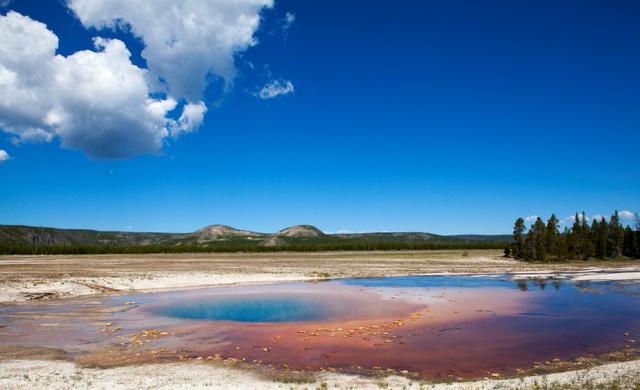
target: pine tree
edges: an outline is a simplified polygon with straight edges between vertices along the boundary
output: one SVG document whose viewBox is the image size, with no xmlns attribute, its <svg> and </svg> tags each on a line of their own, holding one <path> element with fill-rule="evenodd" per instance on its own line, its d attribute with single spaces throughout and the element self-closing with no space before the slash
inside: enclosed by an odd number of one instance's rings
<svg viewBox="0 0 640 390">
<path fill-rule="evenodd" d="M 540 217 L 538 217 L 535 222 L 531 230 L 535 230 L 535 240 L 533 244 L 535 247 L 535 254 L 534 259 L 538 261 L 545 261 L 547 257 L 546 252 L 545 240 L 546 226 Z"/>
<path fill-rule="evenodd" d="M 510 252 L 514 258 L 526 260 L 541 261 L 549 260 L 578 259 L 587 260 L 593 257 L 600 259 L 613 258 L 624 256 L 640 259 L 640 216 L 635 215 L 635 229 L 629 226 L 622 227 L 617 210 L 608 221 L 604 218 L 592 220 L 591 224 L 588 223 L 586 213 L 575 214 L 572 228 L 565 227 L 561 235 L 558 230 L 558 219 L 553 213 L 546 224 L 538 217 L 535 222 L 527 231 L 524 220 L 520 217 L 515 222 L 513 235 L 514 241 L 512 245 L 504 251 L 507 256 Z"/>
<path fill-rule="evenodd" d="M 582 250 L 581 248 L 582 256 L 582 260 L 587 260 L 593 256 L 594 249 L 593 240 L 590 227 L 587 221 L 586 213 L 583 210 L 581 218 L 581 242 Z"/>
<path fill-rule="evenodd" d="M 563 233 L 559 236 L 558 241 L 558 260 L 565 260 L 569 258 L 569 247 L 570 233 L 569 229 L 565 226 Z"/>
<path fill-rule="evenodd" d="M 609 240 L 608 247 L 609 257 L 614 258 L 620 257 L 622 254 L 622 247 L 624 236 L 624 231 L 619 221 L 619 215 L 617 209 L 611 217 L 609 225 L 609 232 L 608 236 Z"/>
<path fill-rule="evenodd" d="M 574 217 L 574 222 L 572 226 L 568 240 L 568 245 L 569 257 L 573 259 L 582 259 L 581 246 L 581 227 L 579 213 L 578 215 L 577 211 Z"/>
<path fill-rule="evenodd" d="M 593 220 L 591 229 L 594 240 L 594 256 L 599 259 L 604 259 L 607 255 L 607 235 L 608 229 L 606 220 L 603 217 L 600 222 L 596 219 Z"/>
<path fill-rule="evenodd" d="M 623 255 L 629 257 L 634 257 L 637 250 L 635 247 L 635 236 L 633 231 L 630 226 L 626 226 L 624 230 L 623 251 Z"/>
<path fill-rule="evenodd" d="M 635 216 L 635 225 L 634 238 L 635 246 L 634 244 L 635 249 L 635 253 L 634 253 L 633 257 L 637 259 L 640 259 L 640 214 L 636 213 Z"/>
<path fill-rule="evenodd" d="M 555 214 L 552 214 L 547 223 L 544 238 L 545 250 L 548 257 L 558 259 L 560 258 L 559 251 L 559 238 L 558 223 L 559 221 Z"/>
<path fill-rule="evenodd" d="M 537 249 L 538 249 L 536 244 L 538 239 L 537 232 L 532 226 L 528 231 L 525 241 L 524 258 L 528 260 L 536 260 L 538 256 L 537 253 Z"/>
<path fill-rule="evenodd" d="M 521 259 L 525 258 L 524 237 L 524 233 L 526 229 L 524 219 L 518 218 L 515 222 L 514 226 L 513 235 L 514 246 L 512 251 L 513 253 L 513 257 L 517 259 Z"/>
</svg>

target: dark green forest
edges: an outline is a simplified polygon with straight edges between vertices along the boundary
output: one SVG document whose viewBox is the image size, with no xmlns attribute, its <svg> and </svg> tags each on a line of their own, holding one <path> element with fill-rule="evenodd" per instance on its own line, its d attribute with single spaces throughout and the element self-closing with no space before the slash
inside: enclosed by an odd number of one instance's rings
<svg viewBox="0 0 640 390">
<path fill-rule="evenodd" d="M 29 255 L 64 254 L 133 254 L 156 253 L 210 253 L 233 252 L 279 252 L 283 251 L 304 252 L 337 251 L 399 250 L 433 250 L 456 249 L 464 250 L 471 249 L 500 249 L 504 248 L 504 242 L 477 241 L 471 242 L 389 242 L 360 239 L 358 240 L 334 240 L 323 242 L 297 240 L 299 241 L 280 246 L 272 247 L 261 246 L 253 243 L 229 241 L 206 245 L 197 245 L 193 244 L 181 245 L 154 244 L 146 245 L 124 245 L 110 244 L 106 245 L 94 244 L 65 244 L 37 245 L 6 243 L 0 243 L 0 254 Z"/>
<path fill-rule="evenodd" d="M 610 259 L 632 258 L 636 259 L 640 258 L 640 222 L 636 216 L 635 227 L 623 226 L 620 221 L 619 213 L 615 211 L 608 220 L 603 217 L 599 219 L 593 219 L 590 225 L 585 212 L 575 214 L 571 227 L 567 227 L 561 232 L 559 228 L 559 220 L 553 213 L 546 223 L 540 217 L 527 229 L 524 218 L 518 218 L 515 222 L 513 232 L 513 242 L 505 250 L 505 256 L 527 261 L 556 262 L 569 260 Z"/>
</svg>

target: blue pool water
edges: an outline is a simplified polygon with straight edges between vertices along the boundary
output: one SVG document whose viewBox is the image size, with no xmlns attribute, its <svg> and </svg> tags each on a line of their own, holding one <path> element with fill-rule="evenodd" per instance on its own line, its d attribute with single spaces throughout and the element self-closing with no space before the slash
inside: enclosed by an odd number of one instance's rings
<svg viewBox="0 0 640 390">
<path fill-rule="evenodd" d="M 515 280 L 508 275 L 497 276 L 411 276 L 349 279 L 333 280 L 316 284 L 327 292 L 333 290 L 332 286 L 344 285 L 373 290 L 391 288 L 399 288 L 413 290 L 445 289 L 494 288 L 509 290 L 518 289 L 531 298 L 531 310 L 524 310 L 519 314 L 524 317 L 533 317 L 562 318 L 566 320 L 584 321 L 584 317 L 600 317 L 596 314 L 603 310 L 608 314 L 604 317 L 607 322 L 622 320 L 628 316 L 635 318 L 640 314 L 640 306 L 636 301 L 640 293 L 640 283 L 599 282 L 574 282 L 556 279 L 522 280 Z M 336 303 L 336 298 L 321 297 L 296 293 L 271 294 L 266 289 L 263 293 L 215 295 L 177 299 L 155 307 L 152 311 L 156 314 L 167 317 L 196 320 L 203 320 L 274 323 L 330 320 L 337 316 L 363 310 L 347 303 L 340 305 Z M 534 296 L 526 292 L 538 292 Z"/>
<path fill-rule="evenodd" d="M 158 309 L 155 313 L 166 316 L 188 319 L 248 322 L 288 322 L 321 320 L 329 318 L 331 312 L 325 309 L 315 301 L 302 298 L 291 297 L 283 298 L 251 296 L 245 297 L 227 297 L 206 299 L 189 302 L 185 302 Z"/>
</svg>

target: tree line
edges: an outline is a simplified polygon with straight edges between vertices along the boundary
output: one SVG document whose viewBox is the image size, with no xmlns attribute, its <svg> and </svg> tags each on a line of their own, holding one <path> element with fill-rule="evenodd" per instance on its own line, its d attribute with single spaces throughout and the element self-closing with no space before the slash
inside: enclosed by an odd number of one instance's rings
<svg viewBox="0 0 640 390">
<path fill-rule="evenodd" d="M 628 225 L 624 228 L 621 223 L 619 214 L 617 210 L 608 220 L 603 217 L 599 219 L 593 219 L 590 225 L 585 212 L 575 214 L 572 226 L 560 231 L 558 218 L 553 213 L 546 223 L 540 217 L 527 229 L 524 218 L 518 218 L 515 222 L 513 232 L 513 242 L 505 250 L 505 256 L 528 261 L 554 261 L 599 259 L 640 258 L 640 221 L 637 215 L 634 228 Z"/>
<path fill-rule="evenodd" d="M 337 251 L 381 251 L 404 250 L 457 250 L 486 249 L 500 249 L 504 248 L 504 242 L 481 241 L 465 242 L 390 242 L 367 240 L 355 240 L 351 241 L 287 243 L 281 246 L 269 247 L 255 244 L 230 242 L 210 245 L 184 244 L 180 245 L 158 244 L 136 245 L 106 244 L 60 244 L 34 245 L 23 243 L 0 242 L 0 255 L 23 255 L 104 254 L 187 253 L 256 252 L 279 252 L 283 251 L 302 252 Z"/>
</svg>

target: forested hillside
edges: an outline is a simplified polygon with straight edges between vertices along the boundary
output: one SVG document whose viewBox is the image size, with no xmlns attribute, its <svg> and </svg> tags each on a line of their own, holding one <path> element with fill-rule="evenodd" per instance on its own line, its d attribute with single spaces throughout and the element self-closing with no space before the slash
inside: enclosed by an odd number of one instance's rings
<svg viewBox="0 0 640 390">
<path fill-rule="evenodd" d="M 105 232 L 92 230 L 62 229 L 40 227 L 0 225 L 0 254 L 85 254 L 118 253 L 175 253 L 198 252 L 239 252 L 309 251 L 348 250 L 420 250 L 443 249 L 501 249 L 512 237 L 504 235 L 476 235 L 448 236 L 417 232 L 398 232 L 339 234 L 326 234 L 312 225 L 298 225 L 289 227 L 274 233 L 262 233 L 236 229 L 225 225 L 213 225 L 188 233 Z"/>
</svg>

